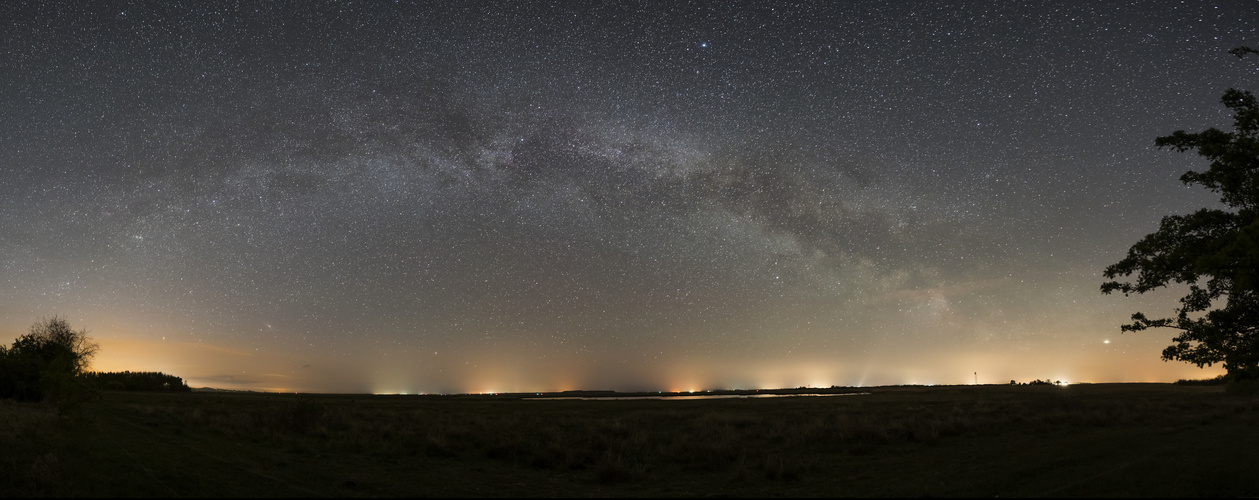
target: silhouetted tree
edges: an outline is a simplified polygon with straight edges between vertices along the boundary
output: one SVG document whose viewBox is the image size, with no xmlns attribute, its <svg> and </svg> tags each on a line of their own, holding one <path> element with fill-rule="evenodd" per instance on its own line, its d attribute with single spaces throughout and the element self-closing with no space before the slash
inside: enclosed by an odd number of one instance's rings
<svg viewBox="0 0 1259 500">
<path fill-rule="evenodd" d="M 40 400 L 50 395 L 67 389 L 74 381 L 75 377 L 83 373 L 98 349 L 98 345 L 87 337 L 85 330 L 74 331 L 65 319 L 55 316 L 32 325 L 28 333 L 15 340 L 10 348 L 0 351 L 0 397 L 28 400 Z"/>
<path fill-rule="evenodd" d="M 1259 377 L 1259 103 L 1252 93 L 1231 88 L 1224 93 L 1222 103 L 1233 112 L 1234 132 L 1225 132 L 1213 128 L 1197 133 L 1178 132 L 1156 139 L 1155 144 L 1182 152 L 1193 150 L 1211 161 L 1205 172 L 1189 171 L 1180 178 L 1184 184 L 1200 184 L 1218 195 L 1227 209 L 1202 209 L 1186 216 L 1164 216 L 1158 230 L 1135 243 L 1123 260 L 1104 269 L 1106 279 L 1136 275 L 1135 282 L 1107 281 L 1100 287 L 1103 293 L 1141 294 L 1174 284 L 1191 285 L 1174 318 L 1150 319 L 1140 312 L 1132 314 L 1132 323 L 1121 326 L 1122 331 L 1140 331 L 1152 328 L 1170 328 L 1181 331 L 1161 354 L 1163 359 L 1193 363 L 1201 367 L 1221 363 L 1233 379 Z M 1229 51 L 1239 58 L 1259 52 L 1246 46 Z"/>
</svg>

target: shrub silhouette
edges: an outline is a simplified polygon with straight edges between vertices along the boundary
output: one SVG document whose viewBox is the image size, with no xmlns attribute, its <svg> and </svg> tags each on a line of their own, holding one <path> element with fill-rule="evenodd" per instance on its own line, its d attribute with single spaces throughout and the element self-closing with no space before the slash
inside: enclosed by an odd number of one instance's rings
<svg viewBox="0 0 1259 500">
<path fill-rule="evenodd" d="M 28 333 L 16 339 L 10 348 L 0 347 L 0 397 L 13 398 L 24 401 L 39 401 L 70 393 L 75 390 L 79 383 L 75 378 L 83 373 L 98 349 L 98 345 L 87 337 L 86 330 L 74 331 L 65 319 L 55 316 L 33 324 Z"/>
</svg>

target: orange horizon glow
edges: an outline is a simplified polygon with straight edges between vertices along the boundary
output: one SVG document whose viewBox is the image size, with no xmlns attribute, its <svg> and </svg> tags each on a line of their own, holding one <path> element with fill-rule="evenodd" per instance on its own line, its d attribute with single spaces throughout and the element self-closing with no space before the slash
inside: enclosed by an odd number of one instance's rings
<svg viewBox="0 0 1259 500">
<path fill-rule="evenodd" d="M 1038 365 L 1003 353 L 983 353 L 937 360 L 912 357 L 896 362 L 883 359 L 853 360 L 816 356 L 806 359 L 773 359 L 750 363 L 733 363 L 669 360 L 642 367 L 637 374 L 602 374 L 595 370 L 557 369 L 544 363 L 470 355 L 458 364 L 472 368 L 449 370 L 381 359 L 365 363 L 342 363 L 270 350 L 250 350 L 222 344 L 100 337 L 101 350 L 90 368 L 95 371 L 157 371 L 182 377 L 190 387 L 269 392 L 392 394 L 477 394 L 559 392 L 577 390 L 657 391 L 681 393 L 715 390 L 892 386 L 899 385 L 973 385 L 977 371 L 979 385 L 998 385 L 1046 378 L 1072 383 L 1164 383 L 1184 379 L 1211 378 L 1224 372 L 1221 367 L 1200 369 L 1191 365 L 1149 360 L 1156 350 L 1118 357 L 1075 355 L 1069 361 L 1053 358 Z"/>
</svg>

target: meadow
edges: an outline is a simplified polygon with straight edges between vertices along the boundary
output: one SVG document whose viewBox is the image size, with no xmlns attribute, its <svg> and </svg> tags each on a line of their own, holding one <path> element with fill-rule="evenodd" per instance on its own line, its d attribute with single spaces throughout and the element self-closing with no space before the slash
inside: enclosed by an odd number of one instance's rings
<svg viewBox="0 0 1259 500">
<path fill-rule="evenodd" d="M 1000 496 L 1258 496 L 1259 396 L 1227 393 L 1223 387 L 1162 384 L 1101 384 L 1066 386 L 972 386 L 863 388 L 868 394 L 837 397 L 689 400 L 527 400 L 517 396 L 410 396 L 101 392 L 85 401 L 59 405 L 0 401 L 0 496 Z"/>
</svg>

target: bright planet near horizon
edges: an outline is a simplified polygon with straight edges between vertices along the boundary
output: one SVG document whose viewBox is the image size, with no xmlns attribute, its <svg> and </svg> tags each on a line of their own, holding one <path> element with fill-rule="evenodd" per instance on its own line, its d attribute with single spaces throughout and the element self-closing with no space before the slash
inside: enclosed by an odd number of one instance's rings
<svg viewBox="0 0 1259 500">
<path fill-rule="evenodd" d="M 1259 58 L 1236 59 L 1229 48 L 1259 45 L 1259 4 L 1252 2 L 914 2 L 889 0 L 842 2 L 3 2 L 0 14 L 0 340 L 7 344 L 42 318 L 59 314 L 100 342 L 97 371 L 159 371 L 183 377 L 191 387 L 339 393 L 527 392 L 584 389 L 689 391 L 706 389 L 993 383 L 1047 379 L 1075 382 L 1167 382 L 1223 372 L 1159 359 L 1174 331 L 1118 332 L 1133 312 L 1167 317 L 1176 305 L 1180 289 L 1133 297 L 1100 294 L 1101 271 L 1167 216 L 1218 204 L 1210 192 L 1177 181 L 1186 170 L 1206 168 L 1200 156 L 1154 148 L 1158 135 L 1232 126 L 1219 97 L 1230 87 L 1259 91 Z"/>
</svg>

